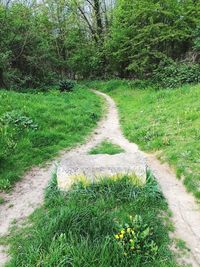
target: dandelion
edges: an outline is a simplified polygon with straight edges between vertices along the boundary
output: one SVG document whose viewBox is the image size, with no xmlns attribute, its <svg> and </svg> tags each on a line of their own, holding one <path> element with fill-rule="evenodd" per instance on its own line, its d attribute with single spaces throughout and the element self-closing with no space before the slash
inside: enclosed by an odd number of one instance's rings
<svg viewBox="0 0 200 267">
<path fill-rule="evenodd" d="M 117 233 L 115 236 L 116 239 L 119 239 L 119 235 Z"/>
<path fill-rule="evenodd" d="M 131 232 L 131 228 L 129 226 L 127 229 L 127 233 L 130 233 Z"/>
<path fill-rule="evenodd" d="M 123 234 L 120 234 L 119 237 L 121 239 L 123 239 Z"/>
</svg>

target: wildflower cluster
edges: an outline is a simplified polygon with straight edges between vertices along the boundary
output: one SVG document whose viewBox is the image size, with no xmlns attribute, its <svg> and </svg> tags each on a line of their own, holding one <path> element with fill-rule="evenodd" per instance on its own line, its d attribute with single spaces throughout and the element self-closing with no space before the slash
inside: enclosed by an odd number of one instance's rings
<svg viewBox="0 0 200 267">
<path fill-rule="evenodd" d="M 134 254 L 140 254 L 147 260 L 154 258 L 152 259 L 154 259 L 157 254 L 158 250 L 158 246 L 157 245 L 153 239 L 153 229 L 148 226 L 148 225 L 143 223 L 141 216 L 136 215 L 133 219 L 131 215 L 130 217 L 130 223 L 120 227 L 120 231 L 115 235 L 115 238 L 119 245 L 122 249 L 124 254 L 124 256 L 129 257 Z"/>
</svg>

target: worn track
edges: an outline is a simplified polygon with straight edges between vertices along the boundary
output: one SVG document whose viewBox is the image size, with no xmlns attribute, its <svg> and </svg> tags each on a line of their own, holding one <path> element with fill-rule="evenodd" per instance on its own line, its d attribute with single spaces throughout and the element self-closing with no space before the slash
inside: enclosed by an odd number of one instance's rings
<svg viewBox="0 0 200 267">
<path fill-rule="evenodd" d="M 146 166 L 145 158 L 146 156 L 148 166 L 151 168 L 155 175 L 169 204 L 169 207 L 173 213 L 172 219 L 176 230 L 175 234 L 177 238 L 183 239 L 190 250 L 186 260 L 194 266 L 200 266 L 200 215 L 199 208 L 194 199 L 185 189 L 181 182 L 177 180 L 174 174 L 167 165 L 163 165 L 152 155 L 145 155 L 139 151 L 137 145 L 129 142 L 123 135 L 121 131 L 119 121 L 117 109 L 115 103 L 108 95 L 99 92 L 95 92 L 106 100 L 107 104 L 107 114 L 99 124 L 94 133 L 85 144 L 67 152 L 62 152 L 60 156 L 55 160 L 49 163 L 44 167 L 40 168 L 34 168 L 25 175 L 10 194 L 4 194 L 5 204 L 0 206 L 0 235 L 5 235 L 9 233 L 9 228 L 13 220 L 19 223 L 21 221 L 33 212 L 35 208 L 39 206 L 43 201 L 43 195 L 44 189 L 51 178 L 52 173 L 55 168 L 58 161 L 61 161 L 61 165 L 66 173 L 65 163 L 73 169 L 73 166 L 67 163 L 72 158 L 75 165 L 78 163 L 74 160 L 81 155 L 85 155 L 85 159 L 88 150 L 97 144 L 102 140 L 106 138 L 119 145 L 124 149 L 126 157 L 119 156 L 120 162 L 120 169 L 127 168 L 126 161 L 127 156 L 131 157 L 131 161 L 134 165 L 133 167 L 139 176 L 144 174 L 144 169 Z M 3 266 L 8 258 L 5 252 L 5 247 L 0 246 L 0 266 Z M 108 157 L 102 157 L 100 160 L 107 162 Z"/>
</svg>

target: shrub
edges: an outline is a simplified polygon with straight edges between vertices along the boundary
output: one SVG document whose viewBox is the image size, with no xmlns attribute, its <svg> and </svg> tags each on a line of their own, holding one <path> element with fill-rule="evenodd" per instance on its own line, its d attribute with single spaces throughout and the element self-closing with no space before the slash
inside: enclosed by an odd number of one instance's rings
<svg viewBox="0 0 200 267">
<path fill-rule="evenodd" d="M 71 80 L 62 80 L 61 82 L 60 80 L 59 86 L 59 90 L 62 92 L 68 92 L 72 91 L 72 90 L 74 87 L 75 86 L 75 82 Z"/>
<path fill-rule="evenodd" d="M 186 84 L 196 83 L 200 82 L 200 66 L 197 64 L 181 63 L 177 63 L 173 61 L 167 61 L 169 62 L 164 62 L 161 64 L 159 66 L 154 72 L 153 79 L 154 81 L 163 87 L 173 88 L 181 86 L 181 85 Z"/>
</svg>

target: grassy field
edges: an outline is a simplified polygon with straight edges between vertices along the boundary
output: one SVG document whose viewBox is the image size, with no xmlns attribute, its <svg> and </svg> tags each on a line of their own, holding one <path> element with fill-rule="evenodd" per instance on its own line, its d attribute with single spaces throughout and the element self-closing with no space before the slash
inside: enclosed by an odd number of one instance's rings
<svg viewBox="0 0 200 267">
<path fill-rule="evenodd" d="M 166 161 L 175 169 L 178 177 L 183 179 L 186 186 L 189 191 L 193 192 L 196 197 L 200 200 L 200 85 L 194 86 L 185 86 L 181 88 L 168 90 L 169 89 L 155 89 L 142 82 L 133 82 L 115 80 L 106 82 L 93 82 L 88 86 L 101 90 L 110 94 L 116 102 L 119 109 L 121 121 L 124 133 L 130 141 L 137 143 L 141 149 L 150 152 L 157 152 L 158 156 L 161 160 Z"/>
<path fill-rule="evenodd" d="M 83 141 L 86 136 L 96 124 L 101 115 L 102 107 L 102 103 L 99 97 L 84 88 L 77 86 L 73 93 L 60 93 L 56 91 L 45 93 L 20 93 L 2 90 L 0 92 L 0 182 L 0 190 L 5 190 L 10 188 L 24 173 L 28 169 L 32 166 L 40 164 L 55 156 L 59 150 L 65 148 L 69 149 L 78 143 Z"/>
<path fill-rule="evenodd" d="M 55 176 L 46 192 L 45 203 L 43 207 L 35 211 L 28 221 L 28 226 L 18 229 L 12 237 L 8 240 L 11 247 L 11 262 L 7 264 L 7 267 L 18 266 L 23 267 L 40 266 L 105 267 L 137 267 L 141 266 L 158 267 L 173 267 L 177 266 L 173 255 L 169 248 L 171 244 L 168 234 L 171 229 L 168 213 L 167 205 L 154 179 L 149 175 L 146 186 L 140 186 L 136 177 L 123 177 L 116 179 L 103 179 L 97 183 L 91 184 L 87 181 L 76 182 L 68 193 L 62 193 L 57 189 Z"/>
</svg>

